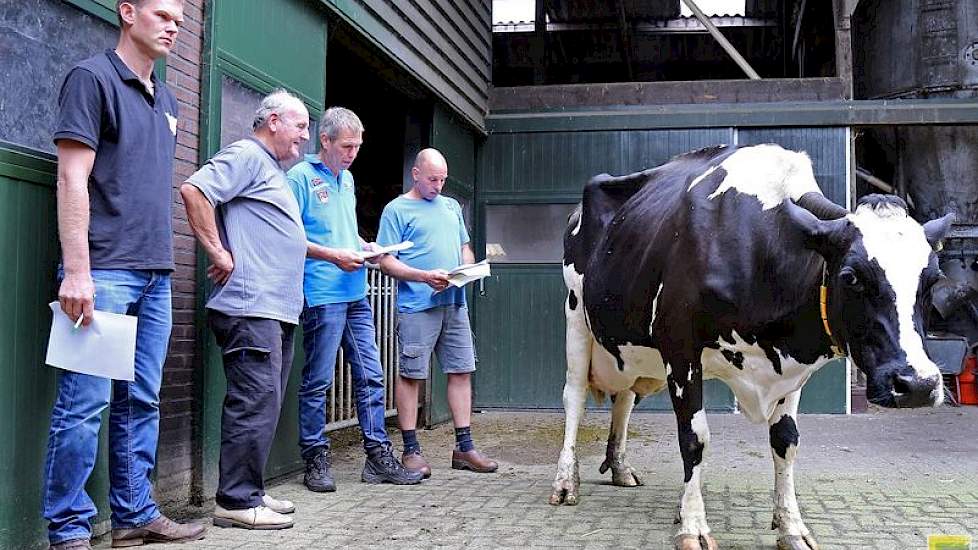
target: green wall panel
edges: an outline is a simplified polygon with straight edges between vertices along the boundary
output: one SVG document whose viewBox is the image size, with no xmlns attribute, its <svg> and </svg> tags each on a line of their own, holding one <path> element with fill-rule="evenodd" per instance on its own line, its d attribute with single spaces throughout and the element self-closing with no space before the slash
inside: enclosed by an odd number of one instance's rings
<svg viewBox="0 0 978 550">
<path fill-rule="evenodd" d="M 304 100 L 321 110 L 325 95 L 324 73 L 327 30 L 325 16 L 313 3 L 299 0 L 226 0 L 209 3 L 213 8 L 213 37 L 219 61 L 236 66 L 240 70 L 262 77 L 271 85 L 284 86 L 302 95 Z"/>
<path fill-rule="evenodd" d="M 57 298 L 55 271 L 59 258 L 54 181 L 55 164 L 50 156 L 13 147 L 2 147 L 0 151 L 0 253 L 5 260 L 6 269 L 0 271 L 0 307 L 4 313 L 0 320 L 0 419 L 0 439 L 6 443 L 0 446 L 0 494 L 4 495 L 4 505 L 0 507 L 0 548 L 47 548 L 46 524 L 40 514 L 43 466 L 52 405 L 56 389 L 57 371 L 44 363 L 51 315 L 47 304 Z M 102 432 L 98 463 L 87 487 L 100 511 L 97 523 L 108 519 L 107 493 L 108 489 L 105 450 L 106 432 Z"/>
<path fill-rule="evenodd" d="M 488 137 L 482 156 L 480 179 L 480 193 L 487 196 L 495 194 L 572 194 L 579 198 L 584 185 L 592 176 L 602 173 L 623 175 L 659 165 L 676 155 L 692 150 L 722 143 L 733 143 L 732 129 L 719 128 L 714 129 L 523 133 L 519 134 L 493 134 Z"/>
</svg>

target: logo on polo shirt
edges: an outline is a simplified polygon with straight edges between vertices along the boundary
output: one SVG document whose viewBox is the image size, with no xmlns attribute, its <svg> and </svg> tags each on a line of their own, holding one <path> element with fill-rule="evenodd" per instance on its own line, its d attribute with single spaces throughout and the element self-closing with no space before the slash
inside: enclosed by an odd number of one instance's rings
<svg viewBox="0 0 978 550">
<path fill-rule="evenodd" d="M 167 119 L 172 134 L 176 137 L 177 131 L 177 118 L 169 113 L 164 113 Z"/>
<path fill-rule="evenodd" d="M 311 179 L 310 184 L 314 193 L 322 204 L 327 204 L 329 199 L 328 190 L 328 186 L 326 186 L 321 178 L 316 177 Z"/>
</svg>

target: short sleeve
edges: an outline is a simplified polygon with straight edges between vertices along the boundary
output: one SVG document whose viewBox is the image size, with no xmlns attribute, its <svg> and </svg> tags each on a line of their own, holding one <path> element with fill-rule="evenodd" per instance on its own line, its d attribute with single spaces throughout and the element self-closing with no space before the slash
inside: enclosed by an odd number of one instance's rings
<svg viewBox="0 0 978 550">
<path fill-rule="evenodd" d="M 393 203 L 389 203 L 383 210 L 379 224 L 379 229 L 376 243 L 381 246 L 388 246 L 402 242 L 401 230 L 396 209 L 393 207 Z"/>
<path fill-rule="evenodd" d="M 247 142 L 236 142 L 221 150 L 187 180 L 191 184 L 197 187 L 212 205 L 216 206 L 229 202 L 238 196 L 243 195 L 249 186 L 253 184 L 260 168 L 259 162 L 248 148 Z"/>
<path fill-rule="evenodd" d="M 105 100 L 103 88 L 95 75 L 89 70 L 77 67 L 69 72 L 62 85 L 59 98 L 59 113 L 53 137 L 55 143 L 63 139 L 78 141 L 97 151 L 101 135 Z"/>
</svg>

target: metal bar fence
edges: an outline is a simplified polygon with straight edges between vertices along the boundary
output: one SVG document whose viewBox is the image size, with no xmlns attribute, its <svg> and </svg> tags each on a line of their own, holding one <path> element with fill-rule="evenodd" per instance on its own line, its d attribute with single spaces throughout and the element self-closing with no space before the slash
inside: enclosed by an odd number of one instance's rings
<svg viewBox="0 0 978 550">
<path fill-rule="evenodd" d="M 394 399 L 394 386 L 398 365 L 399 357 L 396 333 L 396 311 L 397 281 L 381 272 L 378 268 L 368 264 L 368 300 L 372 309 L 380 359 L 384 375 L 385 397 L 385 417 L 391 417 L 397 414 Z M 327 431 L 336 430 L 358 425 L 356 414 L 356 398 L 350 364 L 345 359 L 342 348 L 338 351 L 335 369 L 334 383 L 330 389 L 327 407 L 328 418 Z"/>
</svg>

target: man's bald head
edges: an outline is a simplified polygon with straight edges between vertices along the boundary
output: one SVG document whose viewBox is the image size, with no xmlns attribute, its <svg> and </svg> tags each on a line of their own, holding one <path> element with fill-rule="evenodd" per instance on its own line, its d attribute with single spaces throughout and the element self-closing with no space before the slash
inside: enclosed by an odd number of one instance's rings
<svg viewBox="0 0 978 550">
<path fill-rule="evenodd" d="M 448 175 L 447 161 L 439 151 L 431 148 L 421 150 L 417 155 L 412 172 L 412 177 L 414 181 L 414 186 L 410 194 L 417 198 L 421 198 L 429 201 L 433 200 L 440 194 Z"/>
<path fill-rule="evenodd" d="M 416 156 L 414 164 L 414 168 L 421 169 L 427 165 L 438 168 L 443 168 L 447 170 L 447 161 L 441 153 L 437 149 L 431 148 L 427 148 L 420 151 Z"/>
</svg>

